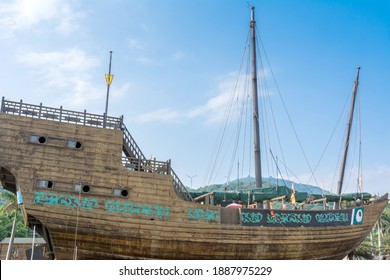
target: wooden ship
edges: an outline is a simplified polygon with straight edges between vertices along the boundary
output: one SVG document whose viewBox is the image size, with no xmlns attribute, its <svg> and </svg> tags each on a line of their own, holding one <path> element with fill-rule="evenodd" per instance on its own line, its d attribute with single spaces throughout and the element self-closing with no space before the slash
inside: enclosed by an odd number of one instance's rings
<svg viewBox="0 0 390 280">
<path fill-rule="evenodd" d="M 161 161 L 146 158 L 125 126 L 123 117 L 114 117 L 67 110 L 62 107 L 58 109 L 7 100 L 3 97 L 1 102 L 0 125 L 0 178 L 2 187 L 16 194 L 27 225 L 35 227 L 45 240 L 51 259 L 342 259 L 360 243 L 370 231 L 388 202 L 387 194 L 353 206 L 330 210 L 291 210 L 256 208 L 231 208 L 199 203 L 188 192 L 172 168 L 170 161 Z M 254 11 L 252 7 L 251 34 L 254 39 L 255 29 Z M 256 181 L 261 187 L 261 170 Z M 256 88 L 256 73 L 252 81 Z"/>
</svg>

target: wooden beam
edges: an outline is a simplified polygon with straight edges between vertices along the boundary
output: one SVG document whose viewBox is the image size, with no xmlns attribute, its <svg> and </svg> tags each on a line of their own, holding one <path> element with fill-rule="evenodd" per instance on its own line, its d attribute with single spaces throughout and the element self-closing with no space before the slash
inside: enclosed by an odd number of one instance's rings
<svg viewBox="0 0 390 280">
<path fill-rule="evenodd" d="M 326 201 L 326 198 L 320 198 L 322 199 L 318 199 L 310 201 L 310 203 L 315 203 L 322 202 Z"/>
<path fill-rule="evenodd" d="M 270 200 L 273 201 L 274 201 L 286 199 L 288 197 L 285 195 L 283 196 L 276 197 L 272 199 Z"/>
<path fill-rule="evenodd" d="M 216 193 L 214 192 L 209 192 L 211 193 L 204 194 L 195 198 L 194 197 L 194 201 L 197 201 L 202 199 L 208 196 L 214 195 Z"/>
</svg>

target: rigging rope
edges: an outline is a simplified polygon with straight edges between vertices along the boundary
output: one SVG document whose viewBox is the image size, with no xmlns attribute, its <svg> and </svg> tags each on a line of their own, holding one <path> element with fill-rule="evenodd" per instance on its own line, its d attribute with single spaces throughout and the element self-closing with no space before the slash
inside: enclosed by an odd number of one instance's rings
<svg viewBox="0 0 390 280">
<path fill-rule="evenodd" d="M 268 56 L 265 50 L 265 48 L 260 36 L 259 35 L 260 40 L 259 38 L 261 44 L 264 51 L 265 57 L 270 69 L 271 74 L 275 84 L 276 89 L 286 113 L 291 126 L 298 143 L 307 165 L 308 166 L 313 177 L 318 187 L 318 185 L 319 185 L 316 179 L 312 168 L 309 162 L 298 135 L 294 125 L 292 121 L 291 115 L 289 113 L 286 104 L 282 95 L 279 87 L 276 80 L 275 76 L 268 58 Z"/>
<path fill-rule="evenodd" d="M 348 97 L 345 102 L 342 110 L 336 123 L 335 127 L 334 127 L 330 137 L 327 142 L 323 151 L 314 169 L 314 173 L 315 173 L 321 162 L 325 154 L 338 127 L 346 111 L 347 105 L 350 98 L 350 95 L 348 95 Z M 308 185 L 312 177 L 312 176 L 308 179 L 307 183 Z M 341 155 L 341 149 L 338 157 L 339 159 Z M 333 177 L 332 185 L 333 185 L 334 179 L 336 177 Z M 334 176 L 336 173 L 335 171 Z M 336 171 L 338 169 L 337 167 Z"/>
<path fill-rule="evenodd" d="M 263 63 L 262 59 L 261 59 L 262 71 L 262 76 L 264 77 L 262 84 L 264 88 L 264 96 L 267 98 L 263 98 L 268 101 L 268 105 L 270 110 L 272 119 L 272 123 L 274 127 L 277 141 L 278 145 L 283 161 L 285 161 L 285 159 L 280 137 L 278 127 L 276 123 L 276 119 L 273 107 L 269 93 L 269 89 L 267 79 L 265 79 L 266 75 L 266 69 Z M 261 45 L 263 51 L 266 58 L 266 60 L 271 71 L 272 73 L 272 69 L 269 61 L 268 58 L 266 50 L 262 41 L 259 33 L 257 33 L 257 37 L 261 44 L 257 44 L 259 54 L 260 53 L 261 54 L 262 53 L 259 47 Z M 269 145 L 265 150 L 271 150 L 271 139 L 269 131 L 269 127 L 267 130 L 268 140 L 270 144 Z M 266 102 L 264 99 L 264 111 L 266 115 L 267 113 L 266 107 Z M 278 172 L 277 168 L 274 173 L 277 177 Z M 286 174 L 288 178 L 289 176 L 288 171 L 286 168 Z M 274 81 L 276 85 L 276 80 L 274 77 Z M 262 57 L 260 54 L 260 59 Z M 268 165 L 268 161 L 267 159 L 267 163 Z M 268 173 L 271 174 L 271 172 Z M 269 171 L 269 166 L 268 169 Z"/>
<path fill-rule="evenodd" d="M 363 177 L 362 170 L 362 138 L 361 119 L 361 110 L 360 95 L 360 91 L 358 87 L 358 116 L 359 136 L 359 158 L 358 171 L 357 186 L 359 191 L 357 192 L 363 193 L 363 182 L 362 175 Z"/>
<path fill-rule="evenodd" d="M 225 110 L 224 115 L 210 160 L 208 164 L 203 184 L 205 186 L 214 182 L 219 174 L 218 174 L 227 155 L 228 150 L 225 146 L 233 147 L 233 152 L 228 163 L 228 181 L 232 176 L 233 169 L 237 164 L 237 178 L 244 177 L 244 169 L 246 165 L 246 161 L 245 150 L 247 138 L 247 121 L 243 126 L 242 122 L 248 118 L 248 96 L 238 94 L 238 89 L 244 88 L 244 94 L 248 91 L 250 67 L 248 65 L 246 76 L 242 73 L 245 56 L 249 58 L 250 48 L 248 31 L 247 40 L 234 86 L 229 95 L 227 108 Z M 307 186 L 313 178 L 316 185 L 320 186 L 315 175 L 333 138 L 341 120 L 341 115 L 339 118 L 314 169 L 310 163 L 286 105 L 271 65 L 261 37 L 256 29 L 258 37 L 258 62 L 260 71 L 257 78 L 263 80 L 259 84 L 260 102 L 262 116 L 256 116 L 260 122 L 264 133 L 261 134 L 263 145 L 266 151 L 273 151 L 272 145 L 276 142 L 279 150 L 287 179 L 291 174 L 301 182 L 301 181 L 287 166 L 285 156 L 282 147 L 281 138 L 276 121 L 276 116 L 270 97 L 268 84 L 265 78 L 268 71 L 270 72 L 278 95 L 306 163 L 310 171 L 310 176 L 306 183 Z M 268 174 L 272 174 L 271 170 L 274 170 L 277 178 L 279 173 L 283 179 L 282 172 L 272 164 L 267 152 L 262 155 L 266 163 L 263 167 L 268 169 Z M 235 133 L 235 137 L 227 137 L 229 120 L 233 115 L 234 110 L 237 110 L 237 115 Z M 251 172 L 253 154 L 249 153 L 248 177 Z M 271 141 L 271 125 L 273 130 L 274 135 L 276 141 Z M 359 173 L 361 177 L 361 155 L 359 161 Z M 240 76 L 246 77 L 244 85 L 240 80 Z M 239 144 L 243 142 L 244 149 L 240 152 Z M 266 64 L 269 70 L 264 67 L 263 58 L 264 54 Z M 345 112 L 346 102 L 343 110 Z M 240 133 L 244 133 L 243 137 Z"/>
<path fill-rule="evenodd" d="M 203 184 L 204 186 L 213 182 L 214 182 L 216 176 L 218 172 L 216 172 L 218 162 L 221 155 L 221 150 L 223 142 L 224 137 L 226 133 L 229 118 L 232 112 L 232 106 L 236 90 L 238 86 L 238 79 L 237 77 L 235 85 L 232 91 L 229 96 L 228 105 L 225 110 L 224 115 L 224 120 L 221 124 L 215 145 L 212 152 L 206 171 Z M 247 50 L 247 46 L 246 44 L 244 51 L 237 76 L 241 75 L 241 71 L 243 64 L 244 57 Z M 249 32 L 248 35 L 249 37 Z"/>
<path fill-rule="evenodd" d="M 351 145 L 351 140 L 348 144 L 351 146 L 355 147 L 352 159 L 352 163 L 349 164 L 350 166 L 354 166 L 354 165 L 356 154 L 357 145 L 356 144 L 357 140 L 357 136 L 356 131 L 357 131 L 356 126 L 358 126 L 359 134 L 359 145 L 361 145 L 361 127 L 360 98 L 360 94 L 359 87 L 357 91 L 358 109 L 358 123 L 357 125 L 355 121 L 353 124 L 355 128 L 355 129 L 352 130 L 355 132 L 355 137 L 350 137 L 355 140 L 355 145 Z M 341 162 L 341 155 L 343 148 L 343 144 L 341 144 L 340 147 L 338 158 L 339 159 L 337 163 L 336 168 L 333 175 L 331 187 L 331 191 L 332 193 L 332 188 L 334 184 L 338 169 L 339 169 Z M 347 106 L 351 99 L 352 93 L 352 89 L 351 91 L 348 95 L 343 108 L 342 113 L 341 113 L 339 118 L 337 124 L 338 125 L 343 116 L 345 117 Z M 358 153 L 358 183 L 359 181 L 359 177 L 361 174 L 361 148 L 360 146 Z M 346 187 L 343 187 L 343 192 L 345 192 L 348 188 L 348 186 L 350 182 L 352 174 L 352 170 L 349 174 L 349 175 L 348 179 L 344 185 Z M 348 160 L 347 163 L 348 164 Z"/>
<path fill-rule="evenodd" d="M 74 242 L 74 249 L 73 260 L 77 260 L 78 253 L 77 250 L 77 246 L 78 230 L 79 216 L 81 201 L 81 190 L 82 186 L 80 183 L 80 188 L 79 192 L 78 203 L 76 219 L 75 237 Z"/>
</svg>

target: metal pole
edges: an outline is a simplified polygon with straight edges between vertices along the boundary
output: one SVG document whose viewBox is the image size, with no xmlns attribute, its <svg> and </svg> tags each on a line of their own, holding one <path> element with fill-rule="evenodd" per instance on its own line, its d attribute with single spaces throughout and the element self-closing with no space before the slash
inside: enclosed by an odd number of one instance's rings
<svg viewBox="0 0 390 280">
<path fill-rule="evenodd" d="M 251 7 L 251 20 L 250 24 L 252 47 L 251 51 L 252 55 L 252 87 L 253 109 L 253 116 L 254 138 L 254 150 L 255 170 L 256 188 L 262 188 L 261 160 L 260 149 L 259 124 L 258 105 L 257 80 L 256 55 L 256 48 L 255 29 L 256 23 L 254 15 L 254 7 Z"/>
<path fill-rule="evenodd" d="M 6 260 L 10 260 L 11 258 L 12 250 L 14 242 L 14 239 L 16 231 L 17 212 L 17 208 L 15 211 L 15 215 L 12 228 L 11 235 L 7 252 Z"/>
<path fill-rule="evenodd" d="M 32 260 L 35 258 L 33 257 L 34 255 L 35 239 L 36 233 L 36 225 L 34 225 L 33 230 L 33 234 L 32 247 L 31 256 L 31 260 Z"/>
<path fill-rule="evenodd" d="M 344 177 L 345 170 L 348 151 L 350 134 L 352 125 L 354 110 L 355 103 L 358 85 L 359 83 L 359 77 L 360 67 L 358 67 L 357 70 L 356 78 L 354 84 L 353 93 L 350 110 L 349 115 L 349 120 L 348 120 L 346 132 L 343 152 L 342 159 L 342 163 L 340 169 L 340 173 L 338 183 L 337 194 L 341 194 Z"/>
<path fill-rule="evenodd" d="M 112 51 L 110 51 L 109 69 L 108 76 L 108 77 L 106 76 L 107 89 L 106 100 L 105 110 L 104 121 L 104 128 L 106 124 L 106 119 L 108 111 L 108 106 L 109 94 L 110 86 L 112 81 L 111 74 L 111 69 L 112 55 Z"/>
</svg>

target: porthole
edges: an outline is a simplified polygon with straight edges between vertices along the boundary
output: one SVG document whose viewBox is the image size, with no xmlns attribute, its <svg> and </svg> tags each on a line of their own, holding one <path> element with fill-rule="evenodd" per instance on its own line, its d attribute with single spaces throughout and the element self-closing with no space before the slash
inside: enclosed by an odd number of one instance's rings
<svg viewBox="0 0 390 280">
<path fill-rule="evenodd" d="M 121 196 L 123 197 L 127 197 L 129 193 L 128 192 L 128 191 L 124 189 L 124 190 L 121 191 Z"/>
<path fill-rule="evenodd" d="M 85 185 L 82 187 L 82 191 L 85 193 L 89 192 L 91 188 L 90 187 L 89 185 Z"/>
<path fill-rule="evenodd" d="M 126 189 L 122 189 L 116 188 L 114 189 L 113 190 L 113 195 L 118 197 L 122 197 L 124 198 L 128 197 L 129 193 L 130 192 Z"/>
<path fill-rule="evenodd" d="M 80 141 L 74 140 L 68 140 L 67 139 L 66 144 L 68 148 L 79 149 L 82 147 L 82 143 Z"/>
<path fill-rule="evenodd" d="M 47 139 L 48 138 L 42 136 L 38 138 L 38 142 L 41 144 L 42 144 L 46 143 Z"/>
<path fill-rule="evenodd" d="M 31 143 L 45 144 L 47 141 L 47 137 L 34 135 L 30 135 L 28 141 Z"/>
<path fill-rule="evenodd" d="M 81 193 L 79 192 L 87 193 L 91 191 L 91 189 L 90 185 L 85 185 L 81 183 L 76 184 L 74 185 L 74 189 L 75 191 Z"/>
<path fill-rule="evenodd" d="M 49 189 L 53 188 L 53 184 L 54 185 L 52 181 L 48 180 L 38 179 L 36 182 L 35 187 L 40 188 L 45 188 Z"/>
</svg>

